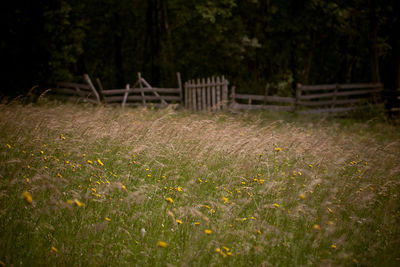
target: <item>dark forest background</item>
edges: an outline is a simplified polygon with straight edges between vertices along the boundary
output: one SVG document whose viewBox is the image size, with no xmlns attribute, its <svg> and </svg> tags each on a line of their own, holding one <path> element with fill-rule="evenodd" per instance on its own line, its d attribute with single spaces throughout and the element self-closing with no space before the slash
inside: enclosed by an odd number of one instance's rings
<svg viewBox="0 0 400 267">
<path fill-rule="evenodd" d="M 126 83 L 135 83 L 139 71 L 154 86 L 176 86 L 176 71 L 181 72 L 183 81 L 194 78 L 225 74 L 238 91 L 255 93 L 262 92 L 267 82 L 274 84 L 275 91 L 282 95 L 292 93 L 291 89 L 297 81 L 304 84 L 366 82 L 383 82 L 386 88 L 393 90 L 400 87 L 400 43 L 399 0 L 339 0 L 333 1 L 311 0 L 222 0 L 218 1 L 204 0 L 54 0 L 21 1 L 16 0 L 1 8 L 1 36 L 0 47 L 2 71 L 0 84 L 3 94 L 13 95 L 25 92 L 36 85 L 42 86 L 58 81 L 74 81 L 84 73 L 100 78 L 105 88 L 123 88 Z"/>
</svg>

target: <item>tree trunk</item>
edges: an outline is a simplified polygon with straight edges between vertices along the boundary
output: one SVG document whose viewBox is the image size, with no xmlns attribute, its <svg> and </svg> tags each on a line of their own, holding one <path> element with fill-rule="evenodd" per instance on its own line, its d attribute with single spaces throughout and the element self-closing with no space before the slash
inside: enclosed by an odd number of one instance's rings
<svg viewBox="0 0 400 267">
<path fill-rule="evenodd" d="M 311 48 L 308 53 L 306 67 L 305 66 L 304 79 L 304 84 L 308 84 L 309 82 L 309 76 L 311 68 L 313 55 L 315 49 L 316 43 L 316 31 L 313 30 L 312 33 L 312 39 Z"/>
</svg>

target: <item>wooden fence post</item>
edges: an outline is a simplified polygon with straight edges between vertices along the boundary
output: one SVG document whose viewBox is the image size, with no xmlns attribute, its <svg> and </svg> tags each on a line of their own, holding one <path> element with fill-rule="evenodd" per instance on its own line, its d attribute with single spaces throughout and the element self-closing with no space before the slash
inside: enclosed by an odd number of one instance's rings
<svg viewBox="0 0 400 267">
<path fill-rule="evenodd" d="M 302 92 L 302 87 L 301 89 L 302 85 L 299 83 L 297 83 L 296 87 L 296 91 L 295 106 L 295 111 L 298 111 L 300 104 L 300 100 Z"/>
<path fill-rule="evenodd" d="M 233 108 L 234 108 L 234 106 L 236 102 L 235 97 L 236 97 L 235 86 L 232 86 L 231 91 L 231 93 L 230 98 L 231 96 L 230 107 Z"/>
<path fill-rule="evenodd" d="M 141 91 L 142 103 L 145 107 L 146 104 L 146 101 L 144 95 L 142 81 L 141 77 L 141 73 L 139 71 L 138 74 L 138 80 L 140 87 Z"/>
<path fill-rule="evenodd" d="M 122 108 L 125 108 L 125 106 L 129 92 L 130 85 L 128 84 L 126 84 L 126 91 L 125 91 L 122 103 Z"/>
<path fill-rule="evenodd" d="M 101 103 L 100 100 L 99 94 L 97 92 L 88 74 L 84 74 L 84 78 L 86 82 L 87 82 L 93 93 L 96 99 L 98 105 L 99 104 Z"/>
<path fill-rule="evenodd" d="M 209 76 L 207 79 L 207 85 L 206 83 L 207 91 L 207 104 L 206 102 L 207 107 L 207 111 L 211 111 L 212 102 L 211 101 L 211 81 Z"/>
<path fill-rule="evenodd" d="M 192 85 L 193 87 L 190 89 L 192 94 L 192 99 L 193 111 L 196 111 L 197 109 L 196 92 L 196 88 L 194 86 L 195 86 L 195 82 L 196 81 L 192 80 Z"/>
<path fill-rule="evenodd" d="M 200 80 L 201 79 L 197 78 L 197 83 L 194 84 L 197 86 L 195 86 L 197 93 L 196 91 L 197 97 L 197 109 L 199 110 L 203 109 L 202 108 L 201 93 Z"/>
<path fill-rule="evenodd" d="M 223 106 L 222 107 L 225 112 L 227 110 L 228 94 L 228 86 L 229 84 L 228 79 L 227 81 L 223 75 L 222 78 L 223 83 L 222 88 L 222 102 Z"/>
<path fill-rule="evenodd" d="M 221 80 L 219 76 L 218 76 L 216 81 L 217 85 L 216 92 L 217 103 L 216 108 L 218 110 L 220 110 L 221 100 L 221 88 L 220 83 L 221 85 Z"/>
<path fill-rule="evenodd" d="M 180 104 L 183 105 L 184 103 L 182 91 L 182 85 L 180 72 L 177 72 L 177 79 L 179 91 L 180 100 Z"/>
<path fill-rule="evenodd" d="M 205 80 L 203 77 L 201 80 L 201 88 L 202 96 L 201 94 L 202 98 L 202 110 L 205 111 L 207 107 L 206 104 L 206 85 Z"/>
<path fill-rule="evenodd" d="M 216 77 L 212 76 L 211 82 L 212 88 L 211 86 L 211 91 L 212 105 L 211 109 L 214 110 L 216 109 L 216 102 L 217 104 L 216 97 L 216 89 L 215 82 L 216 84 L 215 78 Z"/>
</svg>

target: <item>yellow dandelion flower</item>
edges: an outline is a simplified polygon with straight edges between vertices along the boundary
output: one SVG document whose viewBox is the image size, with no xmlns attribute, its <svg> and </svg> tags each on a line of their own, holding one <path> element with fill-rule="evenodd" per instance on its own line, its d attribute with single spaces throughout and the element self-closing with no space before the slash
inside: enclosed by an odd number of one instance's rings
<svg viewBox="0 0 400 267">
<path fill-rule="evenodd" d="M 261 179 L 259 181 L 260 184 L 263 184 L 265 180 Z"/>
<path fill-rule="evenodd" d="M 309 168 L 313 168 L 313 165 L 311 164 L 308 165 Z"/>
<path fill-rule="evenodd" d="M 280 207 L 280 205 L 276 203 L 272 204 L 276 207 Z"/>
<path fill-rule="evenodd" d="M 229 203 L 229 199 L 226 197 L 221 198 L 225 201 L 223 202 L 227 204 Z"/>
<path fill-rule="evenodd" d="M 28 204 L 31 204 L 33 200 L 32 196 L 29 192 L 25 191 L 24 191 L 22 195 L 25 200 Z"/>
<path fill-rule="evenodd" d="M 334 211 L 328 207 L 329 208 L 327 208 L 330 213 L 334 213 Z"/>
<path fill-rule="evenodd" d="M 206 229 L 204 230 L 205 234 L 210 235 L 212 234 L 212 231 L 208 229 Z"/>
<path fill-rule="evenodd" d="M 177 219 L 176 221 L 178 224 L 182 224 L 183 222 L 182 221 Z"/>
<path fill-rule="evenodd" d="M 64 135 L 61 133 L 60 135 L 60 139 L 65 140 L 66 139 Z"/>
<path fill-rule="evenodd" d="M 69 205 L 71 205 L 73 203 L 72 200 L 68 200 L 65 202 Z"/>
<path fill-rule="evenodd" d="M 78 207 L 82 207 L 86 205 L 85 204 L 81 202 L 77 199 L 74 199 L 74 202 Z"/>
<path fill-rule="evenodd" d="M 56 247 L 52 246 L 51 249 L 52 252 L 56 252 L 57 254 L 58 250 Z"/>
<path fill-rule="evenodd" d="M 87 163 L 92 164 L 93 164 L 93 161 L 91 160 L 87 160 Z"/>
<path fill-rule="evenodd" d="M 107 221 L 111 221 L 111 219 L 107 217 L 104 219 Z"/>
<path fill-rule="evenodd" d="M 276 147 L 274 150 L 278 152 L 281 152 L 282 150 L 280 147 Z"/>
<path fill-rule="evenodd" d="M 230 256 L 234 255 L 229 251 L 228 251 L 225 253 L 229 256 Z"/>
<path fill-rule="evenodd" d="M 320 230 L 320 226 L 318 224 L 314 224 L 313 227 L 313 229 L 318 230 Z"/>
<path fill-rule="evenodd" d="M 305 199 L 306 198 L 305 194 L 301 193 L 303 194 L 300 194 L 299 196 L 301 199 Z"/>
<path fill-rule="evenodd" d="M 97 159 L 97 163 L 102 166 L 104 165 L 100 159 Z"/>
<path fill-rule="evenodd" d="M 44 151 L 40 151 L 41 154 L 44 154 Z"/>
<path fill-rule="evenodd" d="M 159 247 L 165 248 L 169 246 L 168 245 L 166 242 L 162 241 L 158 241 L 157 244 L 158 248 Z"/>
<path fill-rule="evenodd" d="M 330 246 L 335 249 L 337 247 L 335 246 L 337 245 L 333 244 Z"/>
<path fill-rule="evenodd" d="M 173 203 L 175 201 L 170 197 L 168 197 L 164 199 L 166 200 L 166 201 L 170 203 Z"/>
<path fill-rule="evenodd" d="M 225 246 L 221 247 L 226 251 L 229 252 L 231 250 L 227 247 Z"/>
<path fill-rule="evenodd" d="M 221 250 L 220 248 L 216 248 L 215 250 L 218 254 L 219 252 L 220 254 Z"/>
<path fill-rule="evenodd" d="M 182 192 L 184 190 L 180 187 L 179 186 L 176 190 L 180 192 Z"/>
<path fill-rule="evenodd" d="M 56 175 L 60 178 L 64 177 L 59 173 Z"/>
<path fill-rule="evenodd" d="M 9 144 L 6 144 L 7 148 L 10 149 L 13 147 Z"/>
<path fill-rule="evenodd" d="M 240 183 L 244 185 L 247 183 L 243 181 L 243 182 Z"/>
<path fill-rule="evenodd" d="M 259 229 L 257 232 L 260 236 L 262 233 Z"/>
<path fill-rule="evenodd" d="M 253 215 L 251 218 L 252 220 L 256 220 L 256 219 Z"/>
<path fill-rule="evenodd" d="M 200 225 L 200 222 L 194 222 L 194 225 Z"/>
</svg>

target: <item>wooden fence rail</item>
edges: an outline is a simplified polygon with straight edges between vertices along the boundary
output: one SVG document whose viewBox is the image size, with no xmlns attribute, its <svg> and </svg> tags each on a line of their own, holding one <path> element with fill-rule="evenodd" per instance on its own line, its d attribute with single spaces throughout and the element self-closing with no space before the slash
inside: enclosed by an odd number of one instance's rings
<svg viewBox="0 0 400 267">
<path fill-rule="evenodd" d="M 383 84 L 362 84 L 336 84 L 314 85 L 304 85 L 298 84 L 296 90 L 296 97 L 291 97 L 269 96 L 268 93 L 269 85 L 266 86 L 265 95 L 237 94 L 232 86 L 231 101 L 230 109 L 237 109 L 247 110 L 264 109 L 294 111 L 300 113 L 312 113 L 316 114 L 323 113 L 327 113 L 345 112 L 364 107 L 370 102 L 376 102 L 375 96 L 383 90 Z"/>
<path fill-rule="evenodd" d="M 138 79 L 136 83 L 131 88 L 129 84 L 126 85 L 125 89 L 115 89 L 101 90 L 101 94 L 103 97 L 105 104 L 112 105 L 121 105 L 122 107 L 129 106 L 149 106 L 162 107 L 172 103 L 182 104 L 182 89 L 181 82 L 180 73 L 177 73 L 178 84 L 178 88 L 160 88 L 152 87 L 141 75 L 141 73 L 138 73 Z"/>
<path fill-rule="evenodd" d="M 90 78 L 87 74 L 84 74 L 84 79 L 86 83 L 79 83 L 61 82 L 57 83 L 55 88 L 49 89 L 46 94 L 49 98 L 61 100 L 65 100 L 77 102 L 86 102 L 96 104 L 100 104 L 100 97 L 92 82 Z"/>
<path fill-rule="evenodd" d="M 184 86 L 185 90 L 185 107 L 190 110 L 197 111 L 203 110 L 204 111 L 208 111 L 227 110 L 228 104 L 228 89 L 229 81 L 223 77 L 213 77 L 205 79 L 205 78 L 200 79 L 187 81 Z"/>
</svg>

